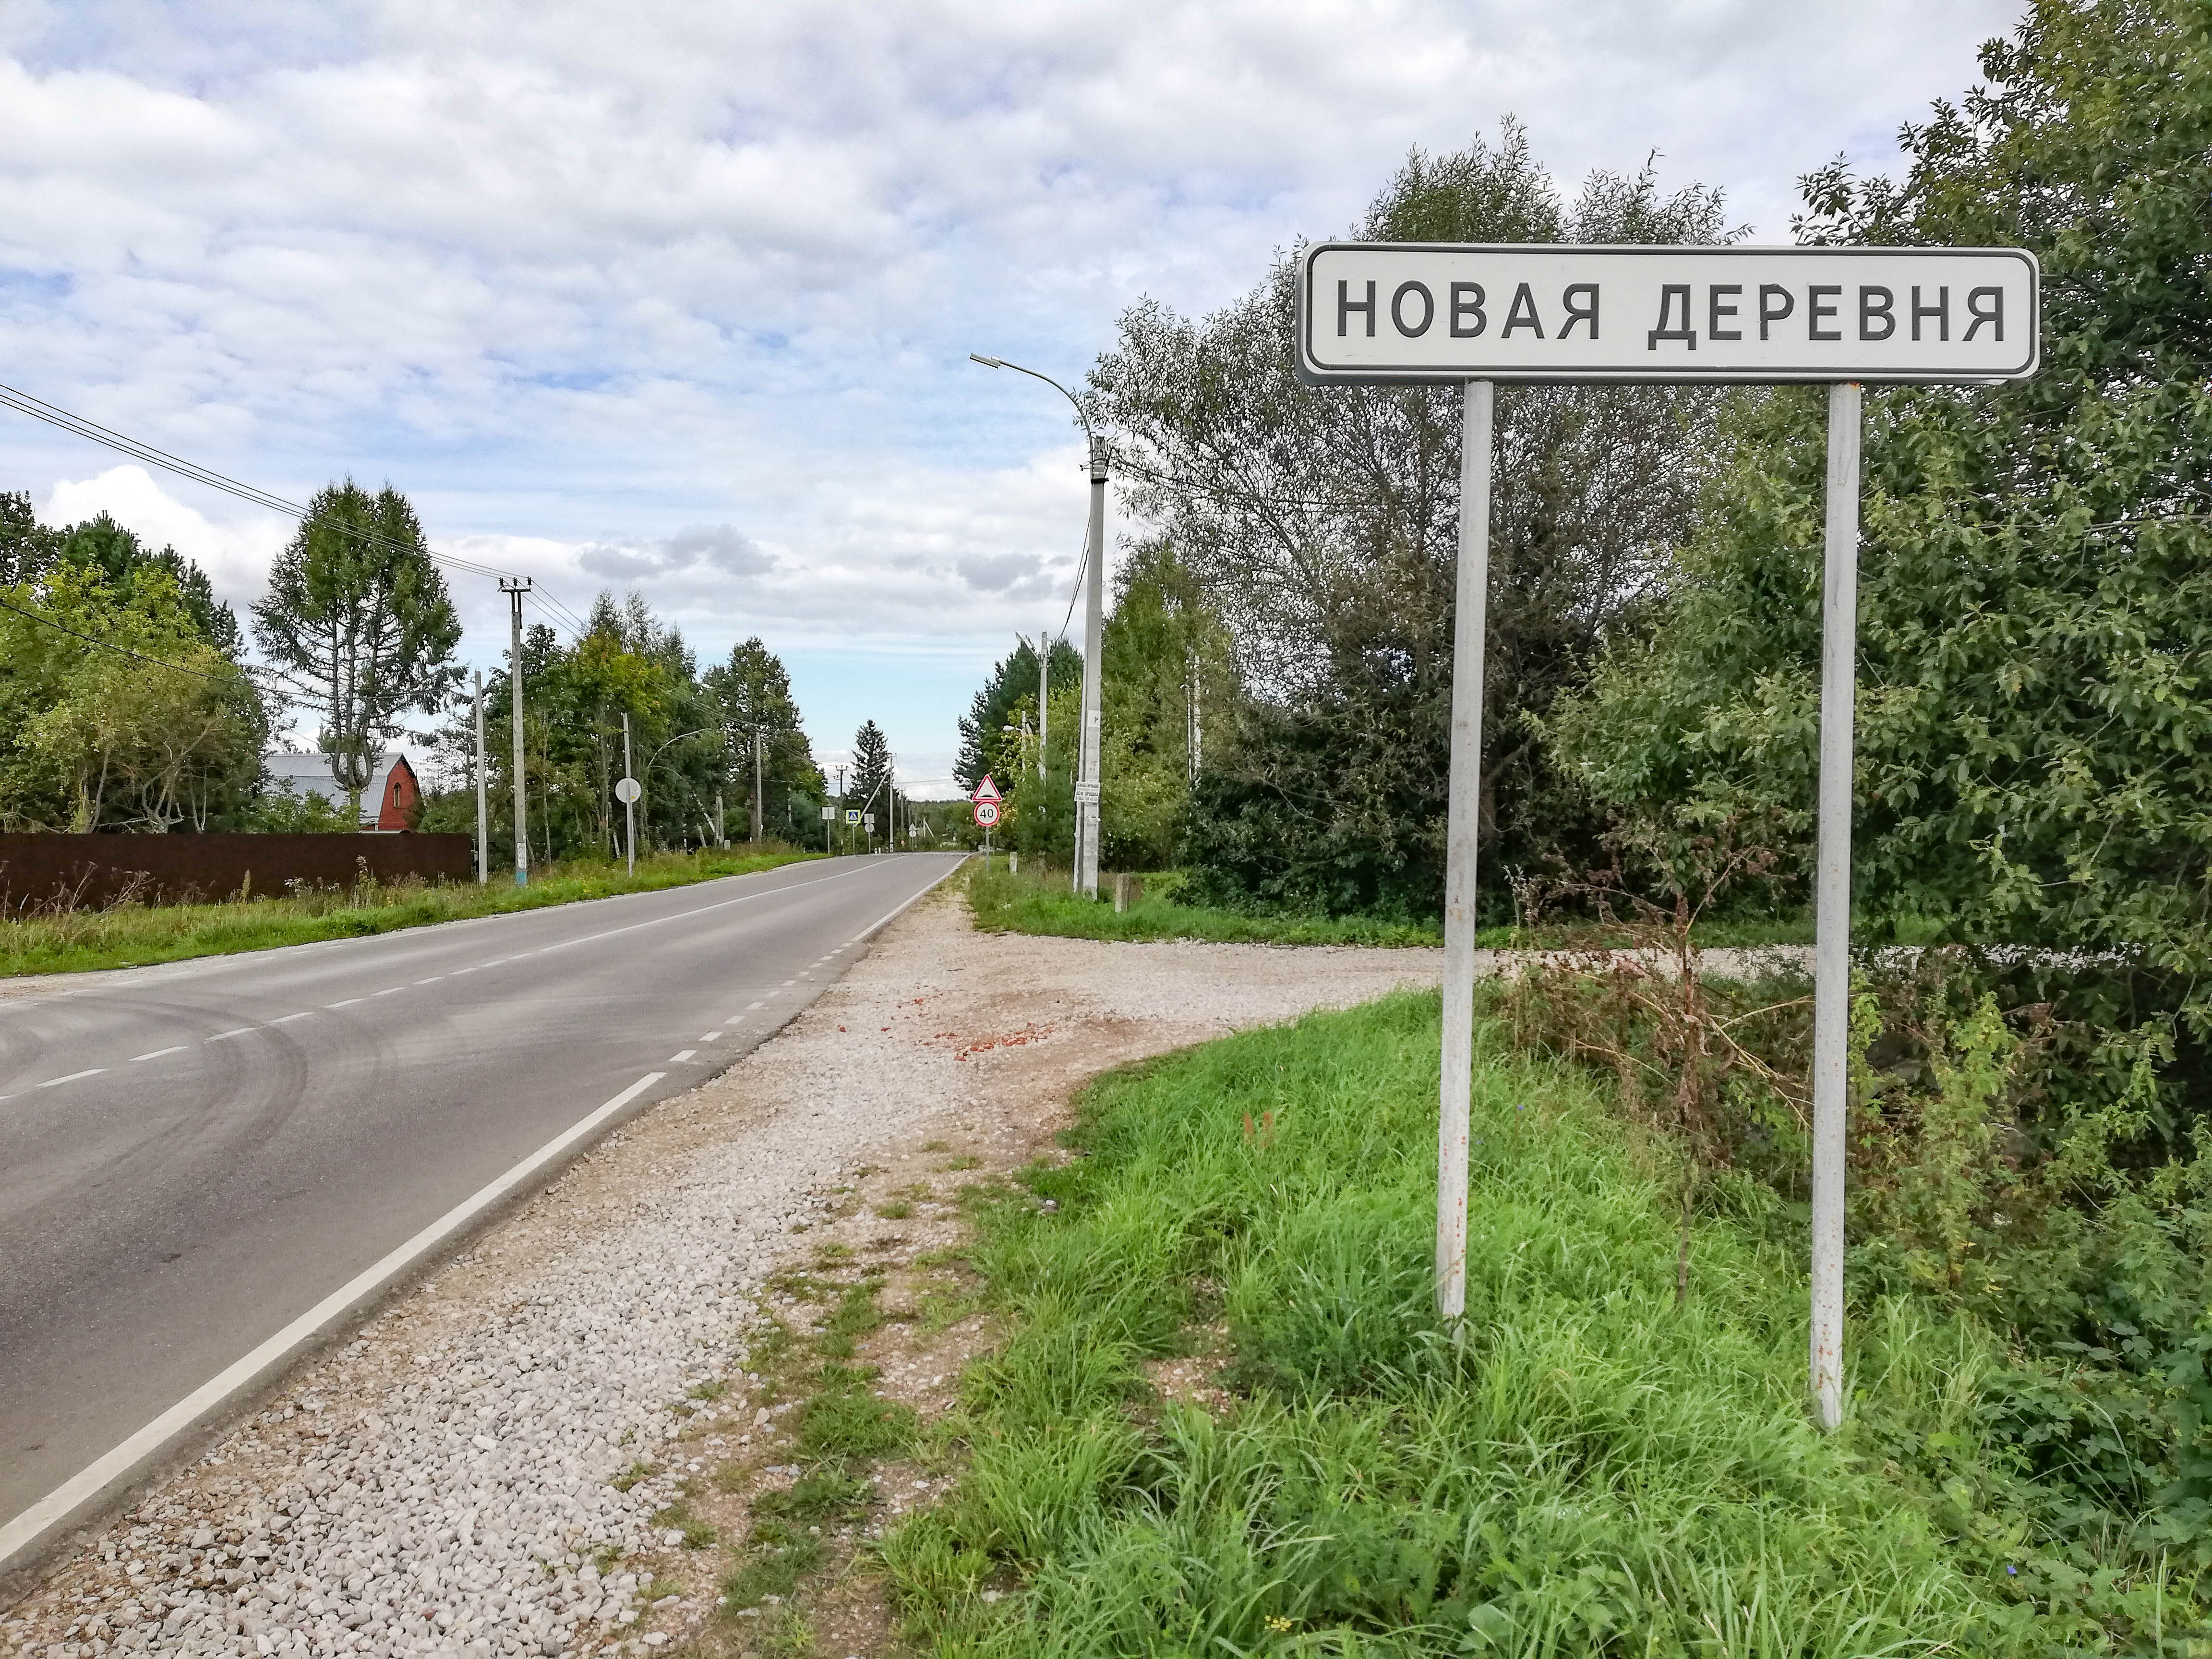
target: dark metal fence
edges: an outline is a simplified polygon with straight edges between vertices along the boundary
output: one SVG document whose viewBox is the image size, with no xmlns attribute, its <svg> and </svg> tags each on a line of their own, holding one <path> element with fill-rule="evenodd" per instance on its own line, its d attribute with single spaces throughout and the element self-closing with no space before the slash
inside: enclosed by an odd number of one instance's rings
<svg viewBox="0 0 2212 1659">
<path fill-rule="evenodd" d="M 384 883 L 410 877 L 433 881 L 474 878 L 473 837 L 465 834 L 340 833 L 93 834 L 0 834 L 0 915 L 67 908 L 101 908 L 122 901 L 170 902 L 280 895 L 298 887 L 349 889 L 368 878 Z"/>
</svg>

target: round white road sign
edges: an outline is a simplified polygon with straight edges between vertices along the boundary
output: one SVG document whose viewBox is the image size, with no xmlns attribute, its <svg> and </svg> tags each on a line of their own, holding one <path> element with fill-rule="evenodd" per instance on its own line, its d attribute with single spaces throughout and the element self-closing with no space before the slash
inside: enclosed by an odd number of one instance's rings
<svg viewBox="0 0 2212 1659">
<path fill-rule="evenodd" d="M 617 781 L 615 787 L 615 793 L 617 799 L 625 804 L 633 804 L 640 799 L 642 792 L 641 783 L 634 778 L 625 777 Z"/>
</svg>

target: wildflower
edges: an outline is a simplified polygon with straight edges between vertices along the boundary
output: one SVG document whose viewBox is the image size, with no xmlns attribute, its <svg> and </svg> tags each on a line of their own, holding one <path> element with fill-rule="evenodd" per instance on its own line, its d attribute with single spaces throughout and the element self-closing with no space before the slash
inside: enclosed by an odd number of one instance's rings
<svg viewBox="0 0 2212 1659">
<path fill-rule="evenodd" d="M 1282 1634 L 1290 1632 L 1294 1627 L 1293 1620 L 1279 1615 L 1268 1615 L 1264 1621 L 1266 1628 L 1273 1633 Z"/>
</svg>

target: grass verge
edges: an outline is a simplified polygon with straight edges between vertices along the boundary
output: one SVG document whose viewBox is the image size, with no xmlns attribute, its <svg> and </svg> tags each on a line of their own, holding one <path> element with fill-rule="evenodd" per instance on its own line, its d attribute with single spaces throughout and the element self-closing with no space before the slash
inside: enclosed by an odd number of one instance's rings
<svg viewBox="0 0 2212 1659">
<path fill-rule="evenodd" d="M 1182 902 L 1182 875 L 1172 871 L 1146 875 L 1144 896 L 1125 912 L 1072 893 L 1065 871 L 1008 872 L 1001 857 L 987 875 L 977 862 L 970 877 L 970 900 L 978 926 L 987 930 L 1113 940 L 1195 939 L 1215 942 L 1311 945 L 1441 946 L 1441 924 L 1292 914 L 1252 914 Z M 1481 948 L 1542 951 L 1630 949 L 1650 945 L 1650 929 L 1555 918 L 1531 926 L 1485 927 L 1477 935 Z M 1715 949 L 1811 945 L 1814 939 L 1810 915 L 1795 917 L 1719 916 L 1699 919 L 1692 930 L 1697 945 Z M 1912 945 L 1948 937 L 1936 920 L 1911 917 L 1856 921 L 1855 934 L 1861 939 Z"/>
<path fill-rule="evenodd" d="M 1069 891 L 1065 873 L 1008 872 L 1001 859 L 987 875 L 977 863 L 970 878 L 969 897 L 977 926 L 989 932 L 1012 932 L 1114 940 L 1201 939 L 1213 942 L 1400 946 L 1441 945 L 1441 928 L 1436 925 L 1395 923 L 1370 918 L 1255 915 L 1183 903 L 1178 900 L 1179 878 L 1171 872 L 1146 876 L 1144 896 L 1124 912 L 1115 913 L 1110 902 L 1087 899 Z"/>
<path fill-rule="evenodd" d="M 653 890 L 772 868 L 821 854 L 775 848 L 757 853 L 732 850 L 650 855 L 640 860 L 633 876 L 606 862 L 570 862 L 533 872 L 530 886 L 516 889 L 501 872 L 489 884 L 367 883 L 350 890 L 308 891 L 223 903 L 120 906 L 0 921 L 0 975 L 27 975 L 129 967 L 389 932 L 454 920 L 520 911 L 624 893 Z"/>
<path fill-rule="evenodd" d="M 1430 1304 L 1437 1002 L 1413 994 L 1220 1042 L 1103 1081 L 1086 1097 L 1077 1162 L 1027 1177 L 1058 1211 L 1018 1202 L 984 1209 L 973 1257 L 1014 1334 L 965 1381 L 970 1460 L 952 1496 L 888 1535 L 881 1552 L 911 1638 L 939 1656 L 1239 1654 L 1792 1656 L 2180 1652 L 2170 1613 L 2186 1601 L 2159 1574 L 2118 1585 L 2092 1617 L 2047 1573 L 2009 1472 L 1980 1452 L 1980 1381 L 2001 1358 L 1975 1327 L 1901 1298 L 1857 1310 L 1852 1422 L 1823 1437 L 1803 1418 L 1804 1288 L 1796 1260 L 1722 1214 L 1684 1223 L 1668 1146 L 1634 1143 L 1583 1073 L 1510 1055 L 1490 1028 L 1480 1030 L 1472 1129 L 1468 1320 L 1455 1340 Z"/>
</svg>

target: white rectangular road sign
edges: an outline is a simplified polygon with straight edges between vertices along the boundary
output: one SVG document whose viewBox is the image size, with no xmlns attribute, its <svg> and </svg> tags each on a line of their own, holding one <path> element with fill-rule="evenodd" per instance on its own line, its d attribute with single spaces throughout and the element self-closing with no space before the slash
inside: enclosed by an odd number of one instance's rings
<svg viewBox="0 0 2212 1659">
<path fill-rule="evenodd" d="M 1425 382 L 1479 379 L 1515 380 L 1983 381 L 2027 377 L 2039 367 L 2039 272 L 2034 256 L 2021 250 L 1369 243 L 1318 243 L 1304 251 L 1298 277 L 1298 374 L 1310 382 Z"/>
</svg>

